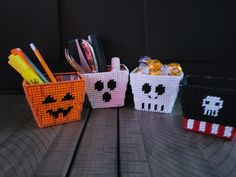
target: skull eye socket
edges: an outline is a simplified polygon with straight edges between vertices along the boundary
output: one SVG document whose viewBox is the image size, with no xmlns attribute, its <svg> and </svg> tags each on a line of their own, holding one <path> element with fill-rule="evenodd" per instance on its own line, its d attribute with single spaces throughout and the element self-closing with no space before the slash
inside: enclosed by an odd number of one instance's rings
<svg viewBox="0 0 236 177">
<path fill-rule="evenodd" d="M 50 95 L 48 95 L 42 103 L 42 104 L 46 104 L 56 102 L 57 100 L 53 97 Z"/>
<path fill-rule="evenodd" d="M 216 101 L 215 106 L 219 106 L 220 104 L 221 103 L 217 102 Z"/>
<path fill-rule="evenodd" d="M 63 97 L 62 101 L 73 100 L 74 99 L 74 95 L 73 97 L 70 93 L 68 93 Z"/>
<path fill-rule="evenodd" d="M 103 90 L 104 86 L 103 82 L 100 80 L 96 82 L 95 85 L 95 90 L 99 91 Z"/>
<path fill-rule="evenodd" d="M 164 86 L 161 84 L 157 86 L 155 90 L 155 92 L 159 95 L 163 95 L 161 94 L 165 93 L 165 86 Z"/>
<path fill-rule="evenodd" d="M 205 101 L 205 104 L 209 104 L 211 102 L 209 101 Z"/>
<path fill-rule="evenodd" d="M 148 94 L 151 90 L 151 86 L 147 83 L 145 83 L 142 87 L 142 91 L 146 94 Z"/>
<path fill-rule="evenodd" d="M 116 80 L 115 82 L 112 78 L 112 80 L 109 80 L 108 84 L 108 88 L 111 90 L 114 90 L 116 87 Z"/>
</svg>

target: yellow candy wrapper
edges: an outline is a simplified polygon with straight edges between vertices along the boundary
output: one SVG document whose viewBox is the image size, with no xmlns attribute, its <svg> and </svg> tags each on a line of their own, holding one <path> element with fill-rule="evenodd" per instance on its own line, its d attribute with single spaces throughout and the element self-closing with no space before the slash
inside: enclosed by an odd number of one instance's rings
<svg viewBox="0 0 236 177">
<path fill-rule="evenodd" d="M 167 65 L 170 69 L 169 74 L 171 76 L 181 76 L 183 72 L 182 70 L 182 66 L 181 68 L 180 64 L 176 63 L 171 63 Z"/>
</svg>

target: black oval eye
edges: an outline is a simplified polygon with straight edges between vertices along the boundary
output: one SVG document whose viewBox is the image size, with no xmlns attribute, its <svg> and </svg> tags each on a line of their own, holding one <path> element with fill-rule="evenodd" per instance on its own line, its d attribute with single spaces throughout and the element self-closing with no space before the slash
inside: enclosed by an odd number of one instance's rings
<svg viewBox="0 0 236 177">
<path fill-rule="evenodd" d="M 211 102 L 209 101 L 205 101 L 205 104 L 209 104 Z"/>
<path fill-rule="evenodd" d="M 56 102 L 57 100 L 53 97 L 50 95 L 48 95 L 42 103 L 42 104 L 46 104 Z"/>
<path fill-rule="evenodd" d="M 142 87 L 142 91 L 146 94 L 150 92 L 151 90 L 151 86 L 147 83 L 145 83 Z"/>
<path fill-rule="evenodd" d="M 163 95 L 161 94 L 165 93 L 165 86 L 164 86 L 161 84 L 157 86 L 155 90 L 155 92 L 159 95 Z"/>
<path fill-rule="evenodd" d="M 97 81 L 95 84 L 95 89 L 99 91 L 103 90 L 104 86 L 103 82 L 101 81 Z"/>
<path fill-rule="evenodd" d="M 111 90 L 114 90 L 116 87 L 116 80 L 115 82 L 112 78 L 112 80 L 109 80 L 108 84 L 108 88 Z"/>
<path fill-rule="evenodd" d="M 74 99 L 74 95 L 73 97 L 70 93 L 68 93 L 63 97 L 62 101 L 73 100 Z"/>
</svg>

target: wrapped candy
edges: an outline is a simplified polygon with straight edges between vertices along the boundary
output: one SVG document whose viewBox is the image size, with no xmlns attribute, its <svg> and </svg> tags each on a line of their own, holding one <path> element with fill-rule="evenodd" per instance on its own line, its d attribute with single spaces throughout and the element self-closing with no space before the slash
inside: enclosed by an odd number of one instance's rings
<svg viewBox="0 0 236 177">
<path fill-rule="evenodd" d="M 176 63 L 170 63 L 169 65 L 168 63 L 169 70 L 170 68 L 169 75 L 172 76 L 181 76 L 183 72 L 181 67 L 180 64 Z"/>
<path fill-rule="evenodd" d="M 149 68 L 146 63 L 141 62 L 139 65 L 139 68 L 142 74 L 149 74 Z"/>
<path fill-rule="evenodd" d="M 139 60 L 139 66 L 135 72 L 137 74 L 143 74 L 155 76 L 161 76 L 159 75 L 168 76 L 181 76 L 183 72 L 181 67 L 180 64 L 176 63 L 171 63 L 167 65 L 163 65 L 160 61 L 161 60 L 155 59 L 151 59 L 150 57 L 146 56 L 141 56 Z"/>
<path fill-rule="evenodd" d="M 139 62 L 139 66 L 137 70 L 136 69 L 136 74 L 149 74 L 149 68 L 147 64 L 149 62 L 147 61 L 151 59 L 150 58 L 146 56 L 144 56 L 140 58 Z"/>
<path fill-rule="evenodd" d="M 161 71 L 151 71 L 150 70 L 149 75 L 155 76 L 162 75 Z"/>
<path fill-rule="evenodd" d="M 150 59 L 149 61 L 148 59 L 148 62 L 149 72 L 150 70 L 149 75 L 161 75 L 161 69 L 163 66 L 163 65 L 159 60 L 155 59 Z"/>
<path fill-rule="evenodd" d="M 170 68 L 166 65 L 162 65 L 164 66 L 161 68 L 161 75 L 165 76 L 169 76 L 168 75 L 170 71 Z"/>
<path fill-rule="evenodd" d="M 139 63 L 146 63 L 149 59 L 150 61 L 150 57 L 146 56 L 142 56 L 141 58 L 140 56 Z"/>
</svg>

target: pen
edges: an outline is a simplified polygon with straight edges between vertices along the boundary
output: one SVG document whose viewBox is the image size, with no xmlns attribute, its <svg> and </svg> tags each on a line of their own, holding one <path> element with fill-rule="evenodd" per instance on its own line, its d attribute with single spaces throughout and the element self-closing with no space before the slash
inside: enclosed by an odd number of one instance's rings
<svg viewBox="0 0 236 177">
<path fill-rule="evenodd" d="M 42 56 L 38 50 L 32 42 L 30 45 L 30 46 L 33 51 L 41 64 L 44 69 L 52 82 L 57 82 L 55 78 L 47 65 Z"/>
</svg>

